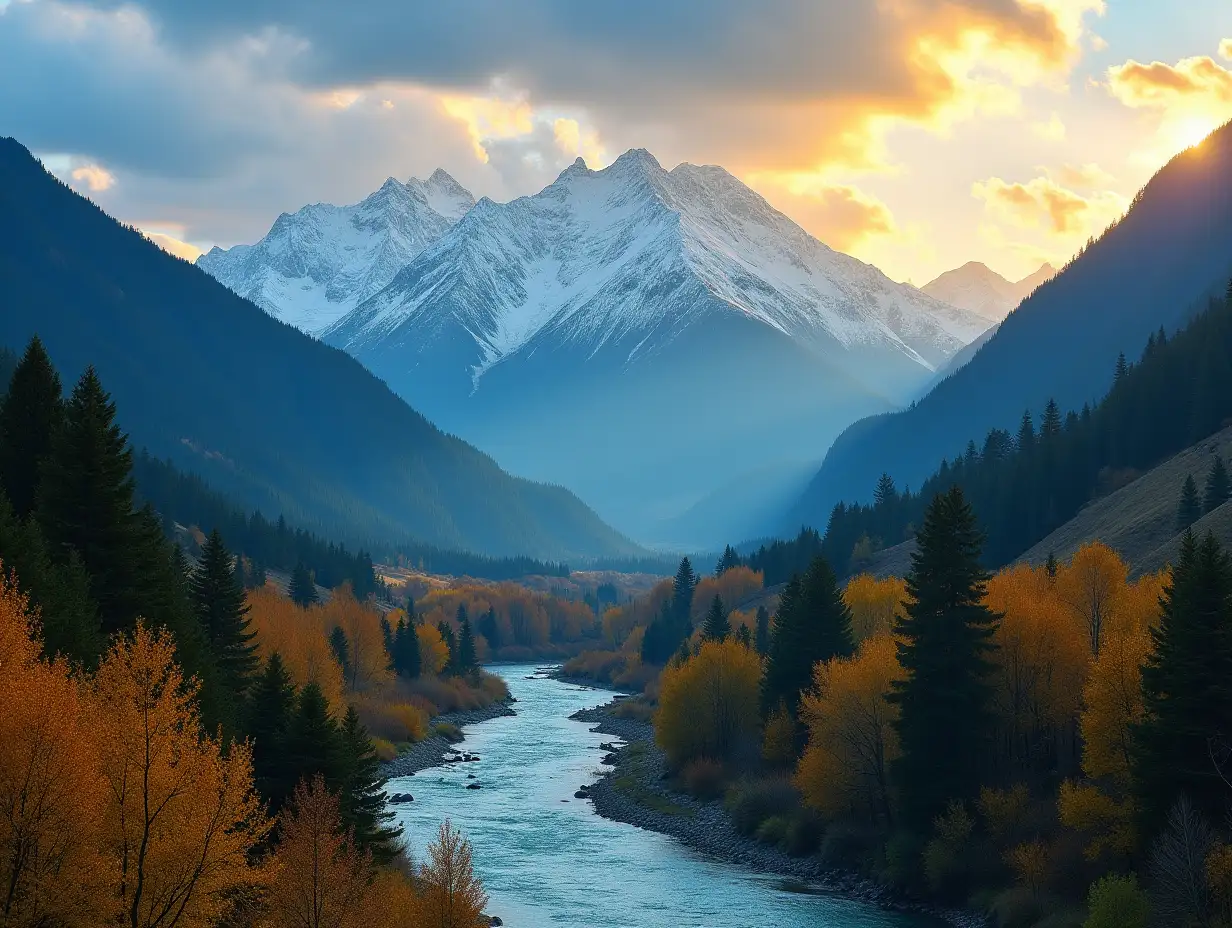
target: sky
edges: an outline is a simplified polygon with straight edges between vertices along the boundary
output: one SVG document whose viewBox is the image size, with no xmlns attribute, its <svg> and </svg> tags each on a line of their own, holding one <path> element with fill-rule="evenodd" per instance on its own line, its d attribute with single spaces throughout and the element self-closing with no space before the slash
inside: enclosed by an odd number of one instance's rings
<svg viewBox="0 0 1232 928">
<path fill-rule="evenodd" d="M 918 285 L 966 261 L 979 260 L 1015 280 L 1047 261 L 1060 264 L 1124 212 L 1136 192 L 1170 157 L 1232 117 L 1232 2 L 1211 0 L 624 0 L 616 5 L 557 0 L 210 0 L 0 0 L 0 134 L 16 137 L 73 187 L 179 254 L 257 240 L 279 214 L 313 202 L 355 202 L 391 177 L 426 176 L 441 166 L 475 193 L 501 201 L 537 192 L 578 156 L 599 169 L 630 148 L 647 148 L 668 168 L 682 161 L 722 164 L 824 242 Z"/>
</svg>

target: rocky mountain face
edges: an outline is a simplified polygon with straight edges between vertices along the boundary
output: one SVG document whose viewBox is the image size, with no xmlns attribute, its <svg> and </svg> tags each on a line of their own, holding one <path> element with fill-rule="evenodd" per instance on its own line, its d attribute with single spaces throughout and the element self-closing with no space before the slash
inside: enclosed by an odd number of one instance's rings
<svg viewBox="0 0 1232 928">
<path fill-rule="evenodd" d="M 999 323 L 1029 295 L 1038 287 L 1056 275 L 1056 269 L 1046 262 L 1034 273 L 1016 282 L 1010 281 L 981 263 L 972 261 L 959 268 L 947 272 L 920 288 L 923 292 L 943 302 L 971 311 L 993 323 Z"/>
</svg>

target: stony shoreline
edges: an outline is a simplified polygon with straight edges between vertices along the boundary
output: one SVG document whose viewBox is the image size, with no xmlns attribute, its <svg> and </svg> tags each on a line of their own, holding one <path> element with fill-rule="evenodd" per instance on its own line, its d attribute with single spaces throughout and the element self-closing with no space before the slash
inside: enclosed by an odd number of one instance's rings
<svg viewBox="0 0 1232 928">
<path fill-rule="evenodd" d="M 612 715 L 611 704 L 574 713 L 570 718 L 593 724 L 592 733 L 611 735 L 627 743 L 623 746 L 611 745 L 613 764 L 587 791 L 598 815 L 673 837 L 695 850 L 734 864 L 814 886 L 826 891 L 876 904 L 883 907 L 937 917 L 958 928 L 986 928 L 986 917 L 969 911 L 944 910 L 899 899 L 884 886 L 853 873 L 829 868 L 815 857 L 798 858 L 738 833 L 719 800 L 705 801 L 665 789 L 667 766 L 663 753 L 654 745 L 651 724 Z"/>
<path fill-rule="evenodd" d="M 421 771 L 444 764 L 449 757 L 459 752 L 452 741 L 439 734 L 412 745 L 392 760 L 382 764 L 381 774 L 388 779 L 412 775 Z M 511 699 L 498 702 L 484 708 L 446 713 L 432 719 L 430 724 L 447 723 L 462 727 L 496 718 L 515 715 Z"/>
</svg>

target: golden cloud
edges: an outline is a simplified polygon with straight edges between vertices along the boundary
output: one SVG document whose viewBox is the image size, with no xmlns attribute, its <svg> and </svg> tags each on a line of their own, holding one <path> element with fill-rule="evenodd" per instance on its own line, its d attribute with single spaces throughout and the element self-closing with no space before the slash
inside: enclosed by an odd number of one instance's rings
<svg viewBox="0 0 1232 928">
<path fill-rule="evenodd" d="M 561 117 L 553 121 L 553 134 L 557 147 L 568 156 L 582 157 L 593 170 L 603 166 L 609 161 L 596 131 L 584 131 L 576 119 Z"/>
<path fill-rule="evenodd" d="M 142 230 L 142 234 L 148 239 L 170 254 L 193 263 L 203 253 L 202 249 L 167 234 Z"/>
<path fill-rule="evenodd" d="M 973 196 L 983 201 L 992 214 L 1019 227 L 1041 229 L 1052 234 L 1069 238 L 1093 233 L 1113 220 L 1124 211 L 1125 199 L 1107 190 L 1085 197 L 1057 183 L 1049 177 L 1037 177 L 1026 183 L 1010 183 L 997 176 L 975 183 L 972 188 Z"/>
<path fill-rule="evenodd" d="M 115 184 L 115 177 L 109 172 L 96 164 L 86 164 L 73 169 L 71 173 L 73 180 L 85 185 L 90 192 L 101 192 L 110 189 Z"/>
<path fill-rule="evenodd" d="M 840 251 L 849 252 L 875 237 L 897 234 L 898 229 L 891 211 L 885 203 L 853 186 L 821 181 L 816 176 L 762 173 L 746 177 L 747 181 L 819 240 Z"/>
<path fill-rule="evenodd" d="M 488 140 L 513 138 L 529 134 L 534 131 L 535 111 L 524 95 L 510 95 L 498 89 L 490 96 L 467 96 L 445 95 L 440 98 L 440 105 L 446 114 L 464 124 L 471 139 L 476 158 L 486 164 L 490 158 L 485 144 Z"/>
<path fill-rule="evenodd" d="M 1191 102 L 1196 101 L 1232 105 L 1232 72 L 1208 56 L 1196 56 L 1180 60 L 1175 66 L 1158 61 L 1145 64 L 1131 59 L 1124 64 L 1111 67 L 1108 71 L 1108 86 L 1111 93 L 1125 105 L 1136 108 L 1169 106 L 1181 101 Z M 1221 48 L 1226 51 L 1230 41 L 1226 40 Z"/>
<path fill-rule="evenodd" d="M 1219 52 L 1220 56 L 1227 60 L 1232 60 L 1232 39 L 1224 39 L 1219 46 Z"/>
</svg>

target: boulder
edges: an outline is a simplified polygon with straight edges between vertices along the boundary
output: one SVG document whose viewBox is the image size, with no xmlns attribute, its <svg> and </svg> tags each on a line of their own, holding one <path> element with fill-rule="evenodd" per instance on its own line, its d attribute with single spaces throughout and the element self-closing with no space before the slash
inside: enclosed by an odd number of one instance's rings
<svg viewBox="0 0 1232 928">
<path fill-rule="evenodd" d="M 574 793 L 574 798 L 582 799 L 586 799 L 590 798 L 589 793 L 584 790 L 579 790 Z"/>
<path fill-rule="evenodd" d="M 480 784 L 476 782 L 466 784 L 466 789 L 471 790 L 478 790 L 482 788 Z"/>
<path fill-rule="evenodd" d="M 400 804 L 413 802 L 413 797 L 411 794 L 395 793 L 388 797 L 388 802 L 391 804 Z"/>
</svg>

